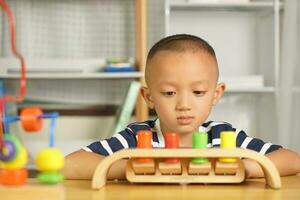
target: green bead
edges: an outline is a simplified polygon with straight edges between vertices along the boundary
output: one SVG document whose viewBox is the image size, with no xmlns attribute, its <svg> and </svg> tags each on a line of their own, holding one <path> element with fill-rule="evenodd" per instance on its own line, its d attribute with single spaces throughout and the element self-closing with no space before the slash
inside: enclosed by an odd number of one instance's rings
<svg viewBox="0 0 300 200">
<path fill-rule="evenodd" d="M 192 147 L 198 149 L 203 149 L 207 148 L 208 138 L 208 134 L 205 132 L 194 132 L 192 138 Z M 194 158 L 190 161 L 193 163 L 201 164 L 209 162 L 210 161 L 206 158 L 198 157 L 199 158 Z"/>
<path fill-rule="evenodd" d="M 208 134 L 205 132 L 194 132 L 193 135 L 192 146 L 193 148 L 204 149 L 207 147 L 208 139 Z"/>
<path fill-rule="evenodd" d="M 62 173 L 58 172 L 44 172 L 40 173 L 37 177 L 37 178 L 40 183 L 49 184 L 55 184 L 64 180 L 64 177 Z"/>
</svg>

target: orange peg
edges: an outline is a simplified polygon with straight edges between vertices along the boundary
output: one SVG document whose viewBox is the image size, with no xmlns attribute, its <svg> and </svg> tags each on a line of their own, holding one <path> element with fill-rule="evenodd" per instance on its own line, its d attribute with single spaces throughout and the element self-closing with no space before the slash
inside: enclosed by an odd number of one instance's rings
<svg viewBox="0 0 300 200">
<path fill-rule="evenodd" d="M 36 107 L 32 107 L 30 108 L 26 108 L 21 111 L 20 116 L 21 122 L 23 127 L 25 131 L 30 132 L 36 132 L 41 130 L 42 128 L 42 120 L 41 115 L 42 117 L 43 113 L 41 109 Z"/>
<path fill-rule="evenodd" d="M 138 131 L 137 136 L 138 136 L 137 145 L 138 148 L 152 148 L 152 133 L 153 132 L 144 130 L 142 131 Z"/>
<path fill-rule="evenodd" d="M 177 133 L 166 133 L 165 135 L 164 133 L 165 143 L 165 148 L 169 149 L 167 148 L 174 149 L 179 148 L 179 137 Z M 168 158 L 164 160 L 166 161 L 164 162 L 169 163 L 178 163 L 180 160 L 177 158 Z"/>
<path fill-rule="evenodd" d="M 152 147 L 152 133 L 151 131 L 143 130 L 142 131 L 138 131 L 137 136 L 137 148 L 142 148 L 151 149 Z M 135 160 L 142 163 L 146 163 L 151 161 L 154 159 L 148 158 L 139 158 Z"/>
</svg>

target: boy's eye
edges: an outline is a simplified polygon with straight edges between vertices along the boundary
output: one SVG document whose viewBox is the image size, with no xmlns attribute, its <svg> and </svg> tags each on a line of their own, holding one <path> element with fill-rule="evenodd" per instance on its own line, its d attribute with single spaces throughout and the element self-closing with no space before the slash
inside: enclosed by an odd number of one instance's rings
<svg viewBox="0 0 300 200">
<path fill-rule="evenodd" d="M 199 91 L 197 90 L 192 92 L 197 96 L 202 96 L 207 92 L 203 91 Z"/>
<path fill-rule="evenodd" d="M 173 91 L 167 91 L 165 92 L 161 92 L 162 95 L 169 97 L 173 96 L 177 93 Z"/>
</svg>

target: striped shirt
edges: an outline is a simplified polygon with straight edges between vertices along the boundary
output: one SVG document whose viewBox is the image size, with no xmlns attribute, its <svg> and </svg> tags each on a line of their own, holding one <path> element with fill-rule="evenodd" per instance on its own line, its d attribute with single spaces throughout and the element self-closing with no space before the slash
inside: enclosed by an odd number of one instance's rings
<svg viewBox="0 0 300 200">
<path fill-rule="evenodd" d="M 149 130 L 153 132 L 152 145 L 154 147 L 165 147 L 164 139 L 161 131 L 160 126 L 159 119 L 154 120 L 150 120 L 143 122 L 133 123 L 129 125 L 123 130 L 113 135 L 111 138 L 98 141 L 92 143 L 86 147 L 83 147 L 84 150 L 91 152 L 97 153 L 105 156 L 110 155 L 119 150 L 126 148 L 136 148 L 137 144 L 136 136 L 138 131 L 143 130 Z M 208 143 L 207 147 L 220 147 L 220 132 L 225 131 L 234 131 L 236 134 L 236 145 L 241 148 L 254 150 L 262 154 L 269 153 L 283 147 L 271 143 L 262 141 L 261 139 L 249 137 L 244 131 L 233 128 L 231 124 L 225 122 L 209 121 L 200 126 L 198 130 L 202 132 L 208 132 Z"/>
</svg>

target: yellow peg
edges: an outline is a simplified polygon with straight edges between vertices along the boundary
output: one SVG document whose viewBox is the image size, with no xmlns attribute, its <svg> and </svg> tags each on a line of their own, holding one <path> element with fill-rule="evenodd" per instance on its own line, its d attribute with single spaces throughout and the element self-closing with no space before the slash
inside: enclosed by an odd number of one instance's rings
<svg viewBox="0 0 300 200">
<path fill-rule="evenodd" d="M 220 145 L 221 149 L 232 149 L 236 148 L 236 133 L 233 131 L 223 131 L 220 133 L 221 143 Z M 219 158 L 219 161 L 222 162 L 231 163 L 236 162 L 236 158 Z"/>
</svg>

